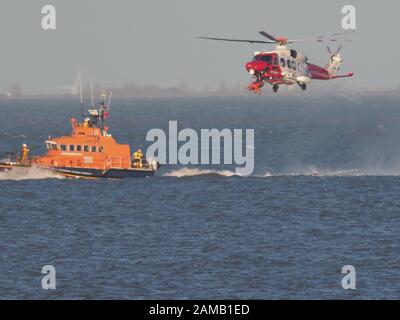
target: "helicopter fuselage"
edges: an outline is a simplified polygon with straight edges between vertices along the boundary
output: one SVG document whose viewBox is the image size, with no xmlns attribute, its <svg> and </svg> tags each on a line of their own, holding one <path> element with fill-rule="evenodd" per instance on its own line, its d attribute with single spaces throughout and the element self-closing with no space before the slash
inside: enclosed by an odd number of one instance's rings
<svg viewBox="0 0 400 320">
<path fill-rule="evenodd" d="M 254 57 L 252 61 L 246 63 L 245 68 L 256 79 L 248 88 L 252 91 L 259 93 L 262 86 L 266 83 L 268 83 L 274 86 L 274 91 L 277 91 L 279 85 L 283 84 L 288 85 L 299 84 L 304 91 L 307 85 L 312 79 L 321 80 L 329 80 L 341 77 L 349 77 L 353 75 L 352 73 L 340 76 L 335 76 L 342 62 L 341 56 L 337 53 L 331 56 L 331 60 L 325 68 L 308 62 L 307 56 L 296 50 L 290 49 L 285 46 L 277 46 L 276 50 L 272 51 L 259 51 L 254 53 Z"/>
<path fill-rule="evenodd" d="M 326 41 L 337 41 L 335 37 L 353 32 L 351 31 L 341 32 L 330 35 L 329 38 L 325 36 L 320 36 L 313 38 L 305 39 L 291 40 L 285 37 L 276 37 L 264 31 L 258 33 L 269 40 L 260 40 L 238 39 L 227 38 L 205 37 L 202 36 L 197 38 L 209 40 L 231 42 L 269 44 L 277 44 L 275 51 L 258 51 L 254 53 L 254 57 L 252 61 L 246 63 L 245 68 L 255 79 L 247 88 L 256 93 L 261 94 L 261 89 L 265 83 L 273 85 L 273 91 L 277 92 L 280 84 L 292 85 L 297 83 L 305 91 L 311 79 L 328 80 L 353 76 L 353 72 L 342 75 L 336 75 L 343 61 L 339 53 L 342 47 L 341 44 L 333 55 L 329 45 L 327 48 L 330 55 L 330 62 L 324 67 L 309 63 L 307 56 L 296 50 L 288 48 L 288 44 L 309 41 L 321 42 Z"/>
</svg>

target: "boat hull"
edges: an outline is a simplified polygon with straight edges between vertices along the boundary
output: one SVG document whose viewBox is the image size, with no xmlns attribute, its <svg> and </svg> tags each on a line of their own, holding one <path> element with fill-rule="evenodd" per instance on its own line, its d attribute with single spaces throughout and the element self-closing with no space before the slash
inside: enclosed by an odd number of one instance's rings
<svg viewBox="0 0 400 320">
<path fill-rule="evenodd" d="M 129 169 L 125 169 L 113 168 L 106 170 L 87 168 L 61 167 L 50 167 L 36 166 L 36 167 L 47 170 L 51 171 L 55 174 L 70 178 L 94 179 L 98 179 L 102 178 L 111 179 L 136 178 L 140 178 L 153 176 L 156 170 L 135 168 Z M 34 167 L 31 165 L 25 165 L 13 163 L 0 162 L 0 172 L 9 171 L 15 168 L 27 168 Z"/>
<path fill-rule="evenodd" d="M 154 170 L 142 169 L 117 169 L 101 170 L 97 169 L 75 168 L 69 168 L 45 168 L 54 172 L 54 173 L 62 175 L 66 177 L 77 178 L 95 179 L 102 178 L 114 179 L 133 178 L 137 178 L 153 176 L 155 172 Z"/>
</svg>

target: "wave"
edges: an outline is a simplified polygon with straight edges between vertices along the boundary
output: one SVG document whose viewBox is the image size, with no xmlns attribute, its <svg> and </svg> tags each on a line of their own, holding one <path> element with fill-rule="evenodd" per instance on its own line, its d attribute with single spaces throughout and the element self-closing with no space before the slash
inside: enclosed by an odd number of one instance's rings
<svg viewBox="0 0 400 320">
<path fill-rule="evenodd" d="M 216 176 L 227 177 L 240 176 L 233 171 L 227 170 L 200 169 L 198 168 L 182 168 L 180 169 L 174 170 L 170 172 L 165 173 L 163 176 L 170 177 L 176 177 L 180 178 L 180 177 L 201 176 Z"/>
<path fill-rule="evenodd" d="M 55 174 L 52 172 L 48 170 L 43 169 L 36 167 L 31 167 L 27 168 L 13 168 L 12 170 L 4 172 L 0 172 L 0 180 L 12 180 L 16 181 L 23 180 L 28 180 L 51 179 L 63 179 L 63 177 Z"/>
<path fill-rule="evenodd" d="M 359 169 L 321 169 L 314 166 L 310 166 L 303 169 L 297 170 L 291 173 L 287 174 L 282 174 L 284 175 L 295 176 L 314 176 L 319 177 L 340 176 L 358 176 L 369 175 L 369 174 Z"/>
<path fill-rule="evenodd" d="M 363 172 L 362 170 L 356 169 L 337 169 L 333 170 L 327 169 L 320 169 L 316 167 L 313 166 L 302 169 L 298 169 L 291 172 L 273 173 L 267 171 L 262 174 L 255 174 L 248 176 L 242 176 L 238 174 L 233 171 L 227 170 L 206 169 L 194 168 L 183 168 L 171 171 L 162 175 L 165 177 L 187 177 L 200 176 L 235 177 L 265 178 L 278 177 L 286 177 L 304 176 L 317 177 L 336 177 L 378 175 L 382 175 L 382 173 Z"/>
<path fill-rule="evenodd" d="M 400 170 L 390 170 L 368 169 L 322 169 L 312 166 L 302 169 L 297 169 L 290 172 L 276 173 L 272 174 L 268 172 L 264 175 L 260 175 L 257 177 L 273 177 L 298 176 L 321 177 L 351 177 L 374 176 L 400 176 Z"/>
<path fill-rule="evenodd" d="M 303 176 L 316 177 L 349 177 L 372 176 L 388 176 L 399 175 L 399 172 L 386 172 L 370 170 L 354 169 L 322 169 L 312 166 L 301 169 L 298 169 L 286 172 L 272 173 L 269 170 L 261 174 L 253 174 L 249 176 L 241 176 L 233 171 L 227 170 L 206 169 L 194 168 L 182 168 L 163 174 L 164 177 L 185 177 L 200 176 L 235 177 L 263 178 L 284 177 L 299 177 Z"/>
<path fill-rule="evenodd" d="M 22 139 L 26 138 L 26 136 L 22 134 L 20 135 L 15 135 L 10 138 L 15 139 L 19 139 L 24 138 Z"/>
</svg>

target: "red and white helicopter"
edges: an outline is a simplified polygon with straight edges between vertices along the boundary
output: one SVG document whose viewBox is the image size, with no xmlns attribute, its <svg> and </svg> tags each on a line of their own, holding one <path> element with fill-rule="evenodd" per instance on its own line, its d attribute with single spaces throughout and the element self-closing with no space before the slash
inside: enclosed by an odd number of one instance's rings
<svg viewBox="0 0 400 320">
<path fill-rule="evenodd" d="M 280 85 L 289 85 L 298 84 L 302 90 L 306 90 L 308 84 L 312 79 L 323 80 L 329 80 L 347 77 L 352 77 L 354 73 L 349 73 L 341 75 L 337 75 L 343 60 L 339 53 L 342 47 L 342 45 L 333 53 L 329 47 L 327 47 L 330 55 L 330 61 L 325 67 L 321 67 L 314 64 L 309 63 L 307 56 L 296 50 L 288 48 L 287 44 L 309 41 L 315 41 L 319 42 L 330 41 L 339 41 L 333 37 L 353 32 L 351 31 L 333 34 L 327 38 L 324 36 L 308 39 L 292 40 L 282 37 L 277 38 L 261 30 L 260 34 L 270 41 L 229 39 L 208 37 L 197 37 L 201 39 L 223 41 L 268 44 L 277 44 L 276 49 L 272 51 L 255 51 L 253 60 L 245 65 L 246 70 L 252 75 L 255 80 L 247 87 L 251 91 L 260 94 L 261 90 L 265 83 L 272 84 L 274 93 L 278 91 Z"/>
</svg>

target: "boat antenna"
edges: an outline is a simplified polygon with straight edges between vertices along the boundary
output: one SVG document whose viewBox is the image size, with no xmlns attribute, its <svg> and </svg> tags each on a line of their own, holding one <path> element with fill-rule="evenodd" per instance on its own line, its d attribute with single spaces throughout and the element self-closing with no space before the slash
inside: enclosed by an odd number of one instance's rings
<svg viewBox="0 0 400 320">
<path fill-rule="evenodd" d="M 94 107 L 93 94 L 93 90 L 92 79 L 90 82 L 91 97 L 91 106 L 93 110 Z"/>
<path fill-rule="evenodd" d="M 82 119 L 84 117 L 83 104 L 82 88 L 82 80 L 81 73 L 79 73 L 79 85 L 80 97 L 81 111 L 81 115 Z"/>
<path fill-rule="evenodd" d="M 110 91 L 108 102 L 108 104 L 106 105 L 110 106 L 110 102 L 112 97 L 112 91 Z"/>
</svg>

